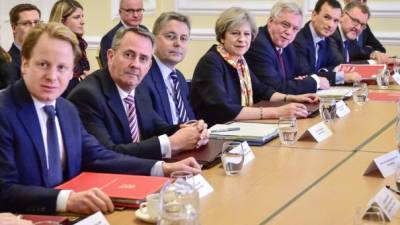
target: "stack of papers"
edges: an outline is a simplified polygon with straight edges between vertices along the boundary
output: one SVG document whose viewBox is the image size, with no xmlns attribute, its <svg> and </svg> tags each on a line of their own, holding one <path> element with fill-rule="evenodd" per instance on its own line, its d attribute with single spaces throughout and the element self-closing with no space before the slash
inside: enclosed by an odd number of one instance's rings
<svg viewBox="0 0 400 225">
<path fill-rule="evenodd" d="M 262 145 L 278 136 L 278 128 L 277 124 L 252 123 L 238 122 L 235 122 L 227 124 L 217 124 L 210 128 L 210 138 L 243 141 L 247 141 L 251 145 Z"/>
<path fill-rule="evenodd" d="M 316 93 L 319 97 L 324 98 L 329 98 L 342 99 L 346 97 L 351 97 L 353 92 L 358 88 L 352 87 L 348 87 L 336 86 L 325 90 L 320 90 Z"/>
</svg>

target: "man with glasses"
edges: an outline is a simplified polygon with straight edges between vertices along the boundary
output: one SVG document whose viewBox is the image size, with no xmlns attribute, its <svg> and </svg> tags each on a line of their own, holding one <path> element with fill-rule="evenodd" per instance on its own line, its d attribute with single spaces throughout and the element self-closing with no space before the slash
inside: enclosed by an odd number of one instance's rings
<svg viewBox="0 0 400 225">
<path fill-rule="evenodd" d="M 345 6 L 344 11 L 340 20 L 340 24 L 334 34 L 330 37 L 330 41 L 333 48 L 337 54 L 342 56 L 342 63 L 350 63 L 348 62 L 356 63 L 384 63 L 388 62 L 388 56 L 384 53 L 377 51 L 366 51 L 358 45 L 357 38 L 367 26 L 367 23 L 370 16 L 370 11 L 367 5 L 363 3 L 357 1 L 353 1 Z"/>
<path fill-rule="evenodd" d="M 10 83 L 13 83 L 21 77 L 21 48 L 26 35 L 32 27 L 40 23 L 41 12 L 35 5 L 29 4 L 20 4 L 15 6 L 11 9 L 9 13 L 10 21 L 13 32 L 14 41 L 11 47 L 8 52 L 12 58 L 12 63 L 15 68 L 13 71 L 16 71 L 11 74 L 9 79 Z"/>
<path fill-rule="evenodd" d="M 302 24 L 303 16 L 301 9 L 297 4 L 288 2 L 278 2 L 272 8 L 270 17 L 266 26 L 260 27 L 257 35 L 245 57 L 250 68 L 263 83 L 272 87 L 278 92 L 289 94 L 315 93 L 317 89 L 326 89 L 330 87 L 329 82 L 325 77 L 320 77 L 314 74 L 309 76 L 301 73 L 300 69 L 296 65 L 296 54 L 294 46 L 291 44 L 293 41 Z"/>
<path fill-rule="evenodd" d="M 156 38 L 156 46 L 151 68 L 145 78 L 143 87 L 148 90 L 152 101 L 153 108 L 164 121 L 171 125 L 182 123 L 195 119 L 195 117 L 189 99 L 189 93 L 185 78 L 181 72 L 176 69 L 176 65 L 182 61 L 186 54 L 190 37 L 190 23 L 189 18 L 181 14 L 174 12 L 167 12 L 161 14 L 154 23 L 153 32 Z"/>
<path fill-rule="evenodd" d="M 329 79 L 331 85 L 334 85 L 359 81 L 361 77 L 357 72 L 333 72 L 334 68 L 341 63 L 341 59 L 340 55 L 333 54 L 328 38 L 331 35 L 336 31 L 342 12 L 341 4 L 336 0 L 318 0 L 312 13 L 311 19 L 298 33 L 294 42 L 296 48 L 297 58 L 297 65 L 301 68 L 304 73 L 316 73 Z"/>
<path fill-rule="evenodd" d="M 99 57 L 102 65 L 104 68 L 107 64 L 107 50 L 111 48 L 112 41 L 115 34 L 117 30 L 121 27 L 126 27 L 124 28 L 133 27 L 140 27 L 149 30 L 145 26 L 141 25 L 142 20 L 144 11 L 143 4 L 143 0 L 120 0 L 120 4 L 119 13 L 121 20 L 118 24 L 109 31 L 106 35 L 101 38 Z"/>
</svg>

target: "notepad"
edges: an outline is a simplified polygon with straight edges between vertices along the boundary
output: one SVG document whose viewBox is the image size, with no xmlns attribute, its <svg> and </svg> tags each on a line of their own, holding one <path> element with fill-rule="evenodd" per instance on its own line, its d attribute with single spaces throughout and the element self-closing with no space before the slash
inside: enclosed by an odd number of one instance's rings
<svg viewBox="0 0 400 225">
<path fill-rule="evenodd" d="M 235 122 L 227 124 L 217 124 L 210 128 L 210 138 L 229 140 L 243 141 L 247 141 L 251 145 L 262 145 L 278 136 L 278 128 L 277 124 L 252 123 L 238 122 Z M 225 131 L 230 128 L 241 128 L 230 131 Z M 223 132 L 214 132 L 219 130 L 223 130 Z"/>
<path fill-rule="evenodd" d="M 319 97 L 326 98 L 334 98 L 339 100 L 343 99 L 347 97 L 351 97 L 354 90 L 355 92 L 356 88 L 352 87 L 348 87 L 336 86 L 337 87 L 332 87 L 328 89 L 324 90 L 320 90 L 316 93 Z"/>
</svg>

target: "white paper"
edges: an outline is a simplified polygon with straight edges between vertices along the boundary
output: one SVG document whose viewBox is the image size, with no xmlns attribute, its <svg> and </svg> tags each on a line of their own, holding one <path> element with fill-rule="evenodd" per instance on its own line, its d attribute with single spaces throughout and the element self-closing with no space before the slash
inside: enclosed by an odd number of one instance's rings
<svg viewBox="0 0 400 225">
<path fill-rule="evenodd" d="M 192 179 L 194 179 L 194 184 L 195 188 L 199 193 L 199 197 L 201 198 L 207 195 L 212 192 L 213 192 L 214 189 L 213 188 L 201 174 L 197 174 L 199 175 L 195 175 Z"/>
<path fill-rule="evenodd" d="M 374 162 L 381 173 L 384 178 L 385 176 L 385 178 L 395 173 L 397 165 L 399 165 L 400 163 L 400 154 L 398 150 L 394 150 L 381 156 L 374 159 Z"/>
<path fill-rule="evenodd" d="M 400 208 L 400 203 L 399 201 L 393 193 L 385 187 L 383 187 L 370 201 L 368 204 L 368 208 L 372 206 L 373 205 L 377 205 L 382 211 L 387 219 L 390 221 L 393 219 L 397 212 Z"/>
<path fill-rule="evenodd" d="M 109 223 L 104 216 L 101 211 L 99 211 L 78 222 L 79 223 L 75 223 L 75 225 L 110 225 Z"/>
<path fill-rule="evenodd" d="M 350 113 L 350 108 L 345 104 L 343 100 L 342 100 L 336 103 L 336 115 L 340 118 L 341 118 Z"/>
<path fill-rule="evenodd" d="M 312 136 L 317 142 L 320 142 L 324 140 L 330 136 L 332 135 L 332 131 L 328 128 L 324 122 L 321 122 L 313 126 L 308 129 L 309 132 Z"/>
<path fill-rule="evenodd" d="M 243 166 L 247 165 L 247 164 L 255 158 L 255 156 L 251 148 L 247 142 L 247 141 L 243 142 L 242 144 L 244 151 L 244 159 Z"/>
<path fill-rule="evenodd" d="M 400 85 L 400 74 L 399 73 L 395 73 L 392 77 L 394 81 L 395 81 L 397 85 Z"/>
</svg>

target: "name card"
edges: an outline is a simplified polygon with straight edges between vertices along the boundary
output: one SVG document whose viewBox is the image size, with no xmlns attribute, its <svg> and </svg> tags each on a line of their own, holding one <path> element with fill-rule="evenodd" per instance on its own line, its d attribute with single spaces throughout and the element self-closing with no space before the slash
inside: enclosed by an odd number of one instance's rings
<svg viewBox="0 0 400 225">
<path fill-rule="evenodd" d="M 214 189 L 213 188 L 201 174 L 197 174 L 192 178 L 190 178 L 194 180 L 194 187 L 199 193 L 199 197 L 201 198 L 207 195 L 212 192 L 213 192 Z"/>
<path fill-rule="evenodd" d="M 313 140 L 320 142 L 332 135 L 332 132 L 324 122 L 323 121 L 314 125 L 307 130 L 299 139 L 300 140 L 306 140 L 311 138 Z"/>
<path fill-rule="evenodd" d="M 342 99 L 341 101 L 337 102 L 336 105 L 336 115 L 340 118 L 341 118 L 350 113 L 350 109 L 345 103 Z"/>
<path fill-rule="evenodd" d="M 365 175 L 371 174 L 373 172 L 378 171 L 381 176 L 385 178 L 395 173 L 397 165 L 400 165 L 400 155 L 399 150 L 394 150 L 390 152 L 378 157 L 373 160 L 367 169 L 364 174 Z"/>
<path fill-rule="evenodd" d="M 76 225 L 110 225 L 109 223 L 104 216 L 101 211 L 100 211 L 91 215 L 77 223 L 74 224 Z"/>
<path fill-rule="evenodd" d="M 243 141 L 245 142 L 242 142 L 242 146 L 244 154 L 244 157 L 243 166 L 247 165 L 247 164 L 255 158 L 255 156 L 250 147 L 247 141 Z M 231 150 L 232 153 L 240 153 L 240 151 L 239 146 L 234 149 Z M 238 163 L 241 161 L 239 160 L 237 163 Z"/>
<path fill-rule="evenodd" d="M 368 204 L 367 211 L 371 210 L 375 207 L 376 207 L 380 208 L 383 213 L 385 217 L 385 219 L 390 221 L 393 219 L 397 212 L 400 208 L 400 203 L 399 201 L 390 190 L 385 187 L 383 187 L 369 202 Z"/>
<path fill-rule="evenodd" d="M 397 85 L 400 85 L 400 74 L 399 73 L 395 73 L 392 77 L 394 81 L 395 81 Z"/>
</svg>

